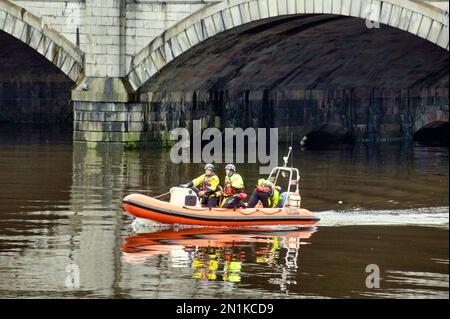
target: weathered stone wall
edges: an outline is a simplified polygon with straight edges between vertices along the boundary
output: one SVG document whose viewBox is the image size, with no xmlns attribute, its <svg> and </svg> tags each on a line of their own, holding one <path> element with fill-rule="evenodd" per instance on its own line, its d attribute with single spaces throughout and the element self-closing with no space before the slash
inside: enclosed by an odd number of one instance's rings
<svg viewBox="0 0 450 319">
<path fill-rule="evenodd" d="M 43 23 L 47 24 L 59 32 L 85 52 L 85 75 L 96 77 L 114 77 L 123 76 L 128 72 L 132 57 L 155 38 L 179 21 L 208 4 L 218 1 L 212 0 L 201 1 L 197 0 L 170 0 L 163 3 L 151 0 L 136 1 L 128 0 L 46 0 L 42 1 L 18 0 L 12 2 L 26 9 L 36 16 L 42 18 Z"/>
<path fill-rule="evenodd" d="M 70 104 L 70 90 L 72 85 L 65 76 L 56 74 L 46 74 L 38 77 L 31 77 L 28 75 L 15 76 L 7 79 L 0 77 L 0 122 L 21 123 L 66 123 L 71 126 L 72 116 L 72 108 Z"/>
<path fill-rule="evenodd" d="M 92 102 L 82 102 L 76 101 L 74 104 L 74 141 L 88 141 L 93 143 L 104 142 L 117 143 L 130 142 L 138 142 L 146 140 L 144 129 L 145 122 L 146 108 L 144 104 L 134 103 L 114 103 Z"/>
<path fill-rule="evenodd" d="M 145 120 L 147 112 L 145 104 L 136 102 L 126 82 L 119 78 L 86 78 L 80 85 L 80 87 L 89 87 L 91 90 L 73 90 L 72 95 L 74 114 L 74 141 L 87 142 L 93 145 L 100 142 L 121 143 L 132 143 L 146 140 L 145 133 Z"/>
<path fill-rule="evenodd" d="M 158 36 L 181 20 L 211 3 L 220 2 L 216 0 L 179 0 L 159 1 L 145 0 L 143 1 L 127 1 L 126 8 L 126 59 L 127 73 L 129 72 L 132 58 L 142 49 Z"/>
<path fill-rule="evenodd" d="M 291 132 L 297 140 L 313 132 L 322 131 L 334 127 L 339 134 L 350 134 L 357 141 L 392 141 L 411 140 L 415 132 L 431 121 L 448 121 L 448 87 L 438 89 L 390 89 L 366 89 L 267 91 L 226 91 L 210 92 L 153 94 L 149 99 L 154 100 L 148 104 L 147 129 L 150 137 L 164 141 L 169 140 L 168 131 L 177 127 L 192 128 L 192 120 L 202 120 L 202 128 L 215 127 L 222 129 L 229 127 L 278 127 L 280 141 L 289 141 Z"/>
<path fill-rule="evenodd" d="M 42 19 L 43 23 L 47 24 L 63 35 L 74 44 L 77 44 L 77 27 L 80 31 L 84 23 L 85 11 L 85 1 L 75 0 L 44 1 L 24 0 L 19 0 L 17 1 L 10 1 L 23 8 L 24 8 L 34 15 Z M 79 42 L 82 49 L 87 42 L 87 38 L 83 31 L 79 33 L 80 42 Z"/>
</svg>

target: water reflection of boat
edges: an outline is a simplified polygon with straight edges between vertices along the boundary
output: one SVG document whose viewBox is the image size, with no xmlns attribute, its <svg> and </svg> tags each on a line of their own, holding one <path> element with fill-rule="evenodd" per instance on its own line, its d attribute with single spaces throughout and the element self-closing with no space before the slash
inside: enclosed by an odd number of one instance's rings
<svg viewBox="0 0 450 319">
<path fill-rule="evenodd" d="M 240 282 L 243 270 L 248 266 L 262 265 L 283 269 L 284 274 L 288 269 L 297 270 L 297 262 L 300 245 L 307 243 L 301 240 L 309 239 L 316 228 L 281 228 L 277 229 L 269 228 L 193 228 L 175 229 L 170 228 L 166 229 L 159 229 L 153 232 L 136 234 L 125 238 L 125 242 L 122 247 L 123 261 L 130 263 L 144 263 L 155 255 L 167 254 L 172 267 L 192 269 L 192 277 L 201 280 L 222 280 L 230 282 Z M 283 281 L 283 274 L 279 280 Z"/>
</svg>

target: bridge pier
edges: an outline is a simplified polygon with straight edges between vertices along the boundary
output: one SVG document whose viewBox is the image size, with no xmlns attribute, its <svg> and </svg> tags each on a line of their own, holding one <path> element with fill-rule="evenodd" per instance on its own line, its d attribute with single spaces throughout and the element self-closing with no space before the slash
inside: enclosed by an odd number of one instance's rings
<svg viewBox="0 0 450 319">
<path fill-rule="evenodd" d="M 72 96 L 74 115 L 74 141 L 86 143 L 87 147 L 95 147 L 99 144 L 103 143 L 107 143 L 111 146 L 121 148 L 129 146 L 134 146 L 134 144 L 146 141 L 145 133 L 146 104 L 142 103 L 136 102 L 135 95 L 125 78 L 108 78 L 86 77 L 72 92 Z"/>
<path fill-rule="evenodd" d="M 126 51 L 125 37 L 126 33 L 126 0 L 88 0 L 85 7 L 84 30 L 91 43 L 85 47 L 85 77 L 72 92 L 72 96 L 74 115 L 74 142 L 84 142 L 88 147 L 95 147 L 106 142 L 109 146 L 121 148 L 145 141 L 145 120 L 146 108 L 145 104 L 136 102 L 135 93 L 125 77 L 126 73 L 125 67 Z"/>
</svg>

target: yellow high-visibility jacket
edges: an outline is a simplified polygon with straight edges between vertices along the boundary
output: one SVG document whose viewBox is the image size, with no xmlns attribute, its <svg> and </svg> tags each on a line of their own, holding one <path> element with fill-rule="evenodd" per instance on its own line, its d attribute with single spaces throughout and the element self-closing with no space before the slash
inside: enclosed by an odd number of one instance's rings
<svg viewBox="0 0 450 319">
<path fill-rule="evenodd" d="M 227 196 L 232 196 L 237 193 L 238 193 L 243 190 L 244 190 L 244 183 L 242 178 L 241 175 L 234 173 L 234 174 L 230 176 L 226 176 L 225 179 L 224 195 Z"/>
<path fill-rule="evenodd" d="M 204 191 L 205 192 L 205 196 L 210 197 L 214 197 L 218 186 L 220 183 L 218 176 L 214 174 L 210 176 L 207 176 L 204 174 L 192 180 L 193 185 L 199 189 L 200 191 Z"/>
<path fill-rule="evenodd" d="M 270 206 L 272 207 L 276 207 L 280 199 L 280 193 L 273 183 L 271 181 L 264 179 L 259 179 L 258 182 L 258 186 L 264 186 L 270 189 L 269 197 L 268 201 Z"/>
</svg>

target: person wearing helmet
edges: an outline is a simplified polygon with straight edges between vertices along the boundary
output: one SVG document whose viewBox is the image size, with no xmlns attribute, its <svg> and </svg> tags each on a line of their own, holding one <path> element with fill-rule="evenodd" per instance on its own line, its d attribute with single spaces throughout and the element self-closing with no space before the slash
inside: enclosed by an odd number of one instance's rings
<svg viewBox="0 0 450 319">
<path fill-rule="evenodd" d="M 246 198 L 247 196 L 245 192 L 244 183 L 241 175 L 237 174 L 235 165 L 231 164 L 227 164 L 225 168 L 225 174 L 226 172 L 224 191 L 222 192 L 224 198 L 220 207 L 231 208 L 239 207 L 243 206 L 242 200 Z"/>
<path fill-rule="evenodd" d="M 216 207 L 218 204 L 218 199 L 216 196 L 216 192 L 220 183 L 219 179 L 215 172 L 214 166 L 211 164 L 206 164 L 204 168 L 205 170 L 204 174 L 194 179 L 190 182 L 186 184 L 180 185 L 183 187 L 194 187 L 198 190 L 197 194 L 201 200 L 202 207 Z"/>
<path fill-rule="evenodd" d="M 254 190 L 247 205 L 248 208 L 254 208 L 260 200 L 264 208 L 277 207 L 280 197 L 280 193 L 281 187 L 277 186 L 272 182 L 268 180 L 264 179 L 259 179 L 257 186 Z"/>
</svg>

